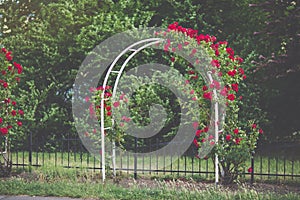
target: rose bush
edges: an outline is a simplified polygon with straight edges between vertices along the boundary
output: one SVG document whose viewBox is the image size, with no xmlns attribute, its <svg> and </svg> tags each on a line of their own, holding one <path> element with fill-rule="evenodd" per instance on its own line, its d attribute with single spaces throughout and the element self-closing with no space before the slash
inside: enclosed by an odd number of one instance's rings
<svg viewBox="0 0 300 200">
<path fill-rule="evenodd" d="M 16 131 L 23 125 L 21 120 L 24 114 L 23 110 L 18 109 L 18 98 L 14 95 L 14 91 L 20 81 L 20 79 L 23 69 L 22 65 L 16 62 L 13 62 L 12 52 L 4 48 L 1 48 L 0 57 L 0 104 L 0 135 L 1 139 L 0 148 L 1 155 L 0 166 L 0 175 L 7 175 L 10 173 L 11 165 L 9 150 L 10 135 L 16 134 Z"/>
</svg>

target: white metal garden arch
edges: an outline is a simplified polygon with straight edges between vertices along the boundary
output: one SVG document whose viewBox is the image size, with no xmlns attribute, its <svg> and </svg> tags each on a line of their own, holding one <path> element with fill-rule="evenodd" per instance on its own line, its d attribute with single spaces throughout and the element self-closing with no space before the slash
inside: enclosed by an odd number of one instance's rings
<svg viewBox="0 0 300 200">
<path fill-rule="evenodd" d="M 149 39 L 144 39 L 134 43 L 123 50 L 114 60 L 111 64 L 105 76 L 102 86 L 106 89 L 110 75 L 113 73 L 118 74 L 113 87 L 112 98 L 115 97 L 119 81 L 124 70 L 129 61 L 139 52 L 144 49 L 152 45 L 157 44 L 165 40 L 161 38 L 147 38 Z M 114 120 L 112 119 L 112 127 L 105 127 L 105 120 L 104 101 L 108 100 L 108 98 L 105 98 L 105 89 L 101 94 L 100 128 L 101 130 L 101 146 L 102 154 L 101 161 L 102 173 L 102 177 L 103 183 L 106 179 L 105 150 L 105 130 L 113 129 L 114 124 Z M 219 134 L 222 130 L 220 132 L 218 127 L 219 117 L 219 105 L 217 100 L 214 104 L 214 109 L 215 143 L 218 143 Z M 114 177 L 116 174 L 116 148 L 115 143 L 116 142 L 112 141 L 112 159 L 113 171 Z M 132 52 L 127 58 L 124 62 L 119 70 L 114 70 L 114 68 L 119 59 L 128 52 Z M 216 153 L 215 158 L 215 183 L 218 184 L 219 180 L 219 170 L 218 165 L 219 163 L 218 156 Z M 211 83 L 213 83 L 212 74 L 209 70 L 207 74 Z M 216 89 L 213 89 L 214 98 L 217 99 L 217 93 Z"/>
</svg>

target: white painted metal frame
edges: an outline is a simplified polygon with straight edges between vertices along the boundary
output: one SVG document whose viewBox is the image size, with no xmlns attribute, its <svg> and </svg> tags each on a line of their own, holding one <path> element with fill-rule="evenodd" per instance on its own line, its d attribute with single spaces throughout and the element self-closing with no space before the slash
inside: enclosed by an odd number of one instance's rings
<svg viewBox="0 0 300 200">
<path fill-rule="evenodd" d="M 219 107 L 217 93 L 216 89 L 214 87 L 213 91 L 215 104 L 214 102 L 214 117 L 215 135 L 215 145 L 217 145 L 219 140 L 219 121 Z M 219 181 L 219 161 L 218 156 L 219 155 L 215 154 L 215 184 L 218 185 Z M 212 72 L 210 71 L 208 72 L 207 72 L 210 82 L 213 83 Z"/>
<path fill-rule="evenodd" d="M 129 46 L 122 51 L 114 60 L 110 66 L 106 74 L 105 78 L 103 82 L 103 88 L 106 88 L 110 74 L 114 73 L 118 74 L 114 85 L 112 95 L 112 99 L 114 99 L 119 81 L 124 70 L 129 61 L 139 52 L 144 49 L 152 45 L 159 43 L 164 40 L 160 38 L 148 38 L 150 39 L 145 39 L 137 42 Z M 105 94 L 105 90 L 102 91 L 101 98 L 101 110 L 100 115 L 101 123 L 100 121 L 101 129 L 101 149 L 102 155 L 101 159 L 102 171 L 102 181 L 104 182 L 106 178 L 105 154 L 105 130 L 112 129 L 114 125 L 114 121 L 112 118 L 112 127 L 105 127 L 104 121 L 105 117 L 104 112 L 104 101 L 109 99 L 108 98 L 104 98 Z M 219 131 L 218 125 L 219 119 L 219 105 L 217 99 L 217 93 L 216 89 L 213 89 L 214 98 L 215 98 L 214 108 L 215 112 L 214 111 L 215 140 L 215 144 L 218 144 L 219 138 Z M 121 67 L 118 71 L 114 71 L 113 69 L 118 61 L 123 55 L 128 52 L 133 52 L 124 62 Z M 116 175 L 116 148 L 115 143 L 116 142 L 112 141 L 112 156 L 113 174 Z M 215 184 L 217 185 L 219 181 L 219 169 L 218 167 L 219 163 L 218 156 L 219 155 L 215 154 Z M 213 80 L 211 74 L 213 72 L 207 72 L 210 81 L 212 84 Z M 137 49 L 133 49 L 137 46 L 143 44 L 145 44 Z"/>
<path fill-rule="evenodd" d="M 115 83 L 113 89 L 112 98 L 113 100 L 115 96 L 118 83 L 123 71 L 127 64 L 133 57 L 135 55 L 142 50 L 152 45 L 159 43 L 163 41 L 163 39 L 159 38 L 148 38 L 150 39 L 145 39 L 137 42 L 129 46 L 122 51 L 115 59 L 110 66 L 106 74 L 105 78 L 103 82 L 103 88 L 106 88 L 110 74 L 113 73 L 117 73 L 118 75 L 115 81 Z M 105 127 L 104 120 L 104 101 L 109 99 L 105 98 L 104 99 L 105 91 L 104 89 L 101 95 L 101 110 L 100 115 L 101 123 L 100 121 L 101 135 L 101 149 L 102 155 L 101 159 L 102 171 L 102 178 L 103 182 L 104 182 L 106 178 L 105 171 L 106 173 L 105 164 L 105 134 L 105 130 L 109 129 L 113 129 L 114 121 L 113 119 L 112 122 L 112 127 Z M 120 70 L 118 71 L 114 71 L 113 69 L 119 59 L 125 54 L 130 51 L 133 52 L 125 61 L 122 65 Z M 112 141 L 112 158 L 113 170 L 113 174 L 116 175 L 116 167 L 115 158 L 116 154 L 115 149 L 116 151 L 115 143 L 116 142 Z M 141 44 L 145 44 L 137 49 L 133 49 L 136 47 Z"/>
</svg>

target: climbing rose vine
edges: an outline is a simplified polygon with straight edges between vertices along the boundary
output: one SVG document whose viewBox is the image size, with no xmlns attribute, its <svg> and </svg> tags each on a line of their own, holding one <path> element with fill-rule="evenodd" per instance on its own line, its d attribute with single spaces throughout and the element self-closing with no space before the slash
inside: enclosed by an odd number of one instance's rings
<svg viewBox="0 0 300 200">
<path fill-rule="evenodd" d="M 0 151 L 3 152 L 7 150 L 7 145 L 9 142 L 9 137 L 10 133 L 16 132 L 22 125 L 22 121 L 21 120 L 24 114 L 23 110 L 18 109 L 18 103 L 17 98 L 13 93 L 16 88 L 19 84 L 21 75 L 22 75 L 23 69 L 22 65 L 18 63 L 13 61 L 12 52 L 4 48 L 1 48 L 0 57 L 0 134 L 1 140 L 0 147 Z M 10 171 L 11 164 L 10 160 L 9 152 L 7 151 L 6 154 L 1 154 L 2 160 L 4 161 L 0 160 L 1 170 L 2 175 L 7 175 Z M 8 143 L 3 142 L 6 140 Z"/>
<path fill-rule="evenodd" d="M 244 60 L 236 54 L 232 48 L 228 46 L 228 41 L 218 41 L 215 36 L 200 33 L 196 30 L 180 26 L 176 22 L 169 25 L 166 31 L 160 32 L 156 32 L 154 37 L 164 38 L 164 42 L 158 44 L 164 51 L 169 53 L 167 58 L 171 67 L 179 66 L 180 70 L 183 74 L 186 80 L 184 85 L 178 85 L 186 94 L 191 101 L 195 101 L 199 104 L 200 110 L 200 117 L 188 123 L 195 129 L 194 147 L 200 150 L 202 146 L 209 144 L 213 147 L 211 152 L 203 158 L 206 159 L 211 158 L 214 162 L 214 154 L 218 154 L 220 174 L 223 183 L 230 183 L 236 180 L 246 167 L 245 164 L 250 158 L 255 149 L 258 138 L 264 132 L 259 127 L 255 119 L 249 119 L 247 123 L 239 121 L 239 110 L 243 102 L 243 98 L 239 94 L 240 86 L 247 77 L 242 66 Z M 117 107 L 134 102 L 133 108 L 146 106 L 148 102 L 157 102 L 158 93 L 149 95 L 149 90 L 145 89 L 141 92 L 137 92 L 135 96 L 146 97 L 148 98 L 139 98 L 139 101 L 128 101 L 126 94 L 119 94 L 118 99 L 105 100 L 104 109 L 106 117 L 106 126 L 111 126 L 112 112 L 112 108 Z M 225 121 L 221 124 L 221 129 L 217 143 L 213 135 L 209 134 L 212 124 L 210 124 L 211 104 L 216 101 L 225 105 Z M 101 94 L 105 92 L 105 98 L 109 99 L 112 95 L 110 86 L 105 88 L 101 86 L 97 88 L 91 88 L 91 92 L 95 94 L 92 100 L 86 98 L 86 101 L 91 101 L 90 116 L 99 118 L 100 114 L 100 108 Z M 138 120 L 141 115 L 137 112 L 131 116 L 121 116 L 121 122 L 114 122 L 115 130 L 110 134 L 108 130 L 106 135 L 119 142 L 123 141 L 124 133 L 126 130 L 126 123 L 130 122 L 134 118 Z M 199 66 L 212 74 L 213 80 L 209 81 L 205 80 L 201 73 L 197 71 L 195 66 Z M 200 51 L 205 50 L 205 54 L 210 58 L 209 66 L 201 66 L 202 56 Z M 193 59 L 194 63 L 188 63 L 175 52 L 187 52 L 188 56 Z M 100 137 L 94 134 L 98 130 L 94 130 L 90 133 L 86 133 L 86 137 Z M 174 41 L 174 38 L 184 38 L 184 41 Z M 184 88 L 188 85 L 194 89 L 188 91 Z M 248 172 L 254 171 L 249 167 Z M 93 102 L 96 106 L 94 111 Z M 142 94 L 146 92 L 149 96 Z M 197 153 L 195 156 L 201 155 Z M 183 35 L 185 37 L 178 37 Z"/>
<path fill-rule="evenodd" d="M 222 131 L 220 132 L 218 144 L 216 145 L 213 137 L 206 137 L 205 134 L 208 130 L 207 123 L 199 123 L 195 124 L 195 136 L 194 145 L 200 149 L 202 144 L 208 139 L 212 145 L 215 145 L 212 151 L 205 159 L 211 157 L 214 161 L 214 153 L 218 154 L 220 163 L 219 166 L 221 178 L 223 183 L 230 183 L 236 180 L 240 174 L 244 171 L 246 161 L 250 159 L 251 155 L 254 151 L 260 134 L 263 134 L 263 130 L 259 128 L 254 119 L 249 119 L 248 123 L 243 123 L 239 121 L 239 110 L 243 102 L 242 96 L 239 96 L 239 86 L 247 77 L 242 67 L 244 60 L 236 54 L 233 49 L 229 47 L 227 41 L 218 41 L 215 36 L 200 34 L 195 30 L 179 26 L 177 22 L 176 22 L 168 26 L 167 34 L 184 34 L 188 39 L 187 43 L 197 44 L 192 47 L 191 54 L 195 51 L 197 45 L 204 47 L 211 58 L 212 71 L 220 78 L 224 85 L 220 87 L 220 83 L 214 80 L 212 82 L 209 86 L 203 85 L 197 80 L 199 76 L 193 71 L 187 68 L 187 74 L 191 74 L 190 76 L 194 82 L 196 93 L 204 99 L 210 102 L 213 98 L 213 89 L 217 90 L 219 95 L 226 97 L 226 116 Z M 252 172 L 252 168 L 248 168 L 248 173 Z M 249 124 L 246 127 L 242 124 Z M 174 62 L 175 58 L 171 60 Z M 198 101 L 202 104 L 201 100 Z M 197 77 L 196 81 L 194 77 Z"/>
<path fill-rule="evenodd" d="M 18 105 L 17 100 L 13 94 L 14 89 L 15 89 L 20 81 L 20 77 L 22 73 L 23 69 L 22 65 L 16 62 L 13 62 L 12 52 L 2 47 L 0 55 L 0 72 L 1 70 L 0 79 L 0 89 L 1 87 L 0 94 L 0 132 L 2 136 L 8 135 L 11 130 L 23 125 L 21 119 L 24 114 L 23 110 L 18 109 Z"/>
</svg>

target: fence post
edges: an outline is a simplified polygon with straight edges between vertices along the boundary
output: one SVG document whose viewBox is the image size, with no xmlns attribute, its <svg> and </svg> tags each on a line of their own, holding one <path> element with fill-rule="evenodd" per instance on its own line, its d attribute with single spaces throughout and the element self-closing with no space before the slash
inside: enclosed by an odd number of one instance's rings
<svg viewBox="0 0 300 200">
<path fill-rule="evenodd" d="M 32 133 L 30 130 L 29 137 L 29 170 L 31 173 L 32 159 Z"/>
<path fill-rule="evenodd" d="M 136 181 L 137 177 L 137 137 L 135 137 L 134 142 L 135 153 L 134 156 L 134 178 Z"/>
<path fill-rule="evenodd" d="M 252 152 L 251 155 L 251 169 L 252 167 L 251 176 L 251 185 L 253 185 L 254 181 L 254 152 Z"/>
</svg>

